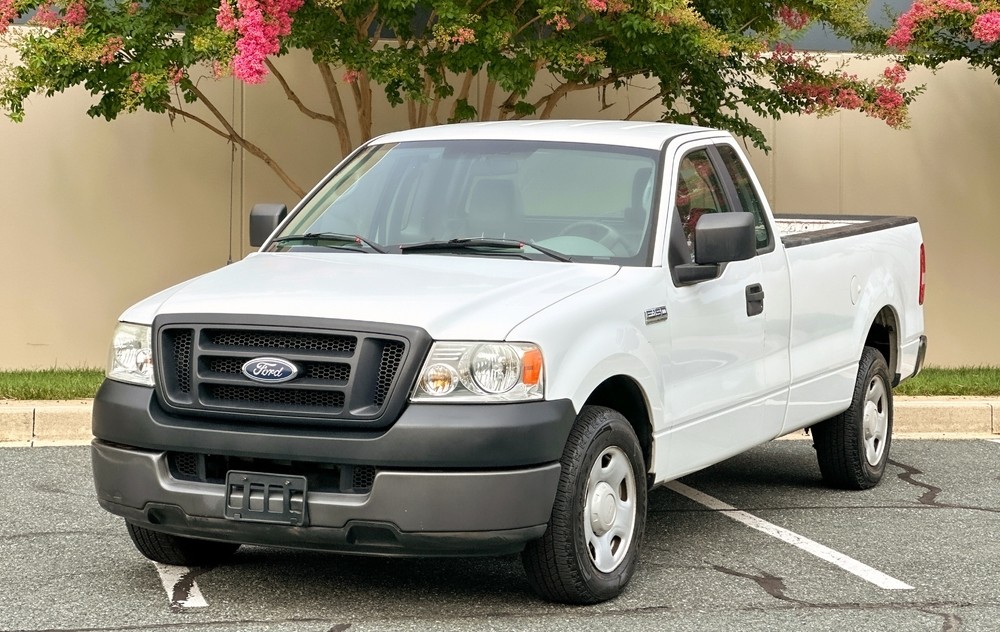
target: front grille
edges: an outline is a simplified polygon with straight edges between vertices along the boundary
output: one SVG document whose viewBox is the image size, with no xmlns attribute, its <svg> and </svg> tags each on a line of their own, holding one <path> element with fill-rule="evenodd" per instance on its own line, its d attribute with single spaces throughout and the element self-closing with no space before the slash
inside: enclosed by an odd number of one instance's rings
<svg viewBox="0 0 1000 632">
<path fill-rule="evenodd" d="M 378 470 L 372 465 L 346 465 L 265 459 L 177 452 L 167 452 L 167 463 L 171 476 L 177 480 L 221 485 L 225 484 L 227 471 L 240 470 L 282 475 L 304 476 L 307 481 L 307 490 L 313 492 L 365 494 L 371 491 Z"/>
<path fill-rule="evenodd" d="M 405 401 L 406 387 L 397 388 L 405 365 L 411 375 L 417 367 L 406 364 L 412 342 L 404 335 L 284 327 L 210 324 L 198 325 L 163 323 L 157 325 L 157 347 L 155 355 L 159 364 L 158 390 L 168 408 L 181 409 L 189 413 L 215 416 L 240 415 L 245 421 L 287 422 L 296 418 L 311 421 L 370 422 L 380 419 L 396 393 L 399 407 Z M 248 361 L 275 358 L 295 365 L 297 373 L 293 379 L 281 382 L 262 382 L 248 378 L 241 370 Z"/>
</svg>

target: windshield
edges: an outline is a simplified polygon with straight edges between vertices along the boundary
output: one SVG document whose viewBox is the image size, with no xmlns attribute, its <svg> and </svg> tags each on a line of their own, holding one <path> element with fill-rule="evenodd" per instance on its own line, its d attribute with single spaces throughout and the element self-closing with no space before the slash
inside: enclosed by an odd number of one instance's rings
<svg viewBox="0 0 1000 632">
<path fill-rule="evenodd" d="M 572 261 L 648 265 L 657 159 L 656 151 L 599 145 L 522 141 L 426 141 L 373 146 L 361 152 L 331 177 L 304 205 L 269 246 L 269 251 L 318 250 L 344 251 L 343 236 L 357 237 L 357 250 L 448 255 L 514 256 L 552 261 L 559 254 Z M 322 239 L 302 239 L 293 237 L 326 234 L 340 235 L 340 247 L 331 247 Z"/>
</svg>

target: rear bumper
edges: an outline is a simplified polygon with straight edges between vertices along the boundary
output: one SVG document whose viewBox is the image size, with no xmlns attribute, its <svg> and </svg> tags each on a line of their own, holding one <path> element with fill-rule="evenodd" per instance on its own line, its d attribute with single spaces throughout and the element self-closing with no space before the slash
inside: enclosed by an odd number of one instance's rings
<svg viewBox="0 0 1000 632">
<path fill-rule="evenodd" d="M 225 519 L 225 485 L 177 480 L 170 475 L 164 452 L 122 447 L 95 440 L 92 445 L 93 473 L 101 507 L 141 526 L 175 535 L 225 541 L 385 555 L 490 555 L 517 552 L 525 543 L 542 535 L 550 515 L 560 471 L 559 463 L 500 471 L 432 472 L 410 471 L 379 471 L 368 494 L 307 493 L 308 518 L 306 526 L 277 525 Z"/>
<path fill-rule="evenodd" d="M 926 335 L 920 335 L 918 338 L 905 345 L 901 348 L 899 370 L 894 377 L 894 386 L 898 385 L 901 381 L 917 376 L 922 370 L 925 360 L 928 340 Z"/>
</svg>

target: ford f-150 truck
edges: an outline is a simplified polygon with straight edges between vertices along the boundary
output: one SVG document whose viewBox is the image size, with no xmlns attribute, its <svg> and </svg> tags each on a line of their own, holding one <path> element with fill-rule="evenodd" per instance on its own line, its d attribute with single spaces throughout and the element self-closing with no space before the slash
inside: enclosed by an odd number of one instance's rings
<svg viewBox="0 0 1000 632">
<path fill-rule="evenodd" d="M 250 240 L 259 250 L 236 263 L 160 292 L 125 311 L 115 331 L 108 372 L 94 403 L 92 457 L 98 499 L 106 510 L 123 517 L 137 550 L 154 561 L 189 566 L 221 563 L 243 543 L 383 555 L 489 555 L 521 552 L 529 583 L 544 599 L 589 604 L 617 596 L 635 571 L 644 530 L 648 490 L 790 432 L 810 428 L 823 479 L 835 487 L 863 489 L 877 484 L 886 467 L 892 435 L 892 387 L 920 370 L 923 360 L 924 249 L 918 223 L 911 217 L 774 217 L 737 142 L 726 132 L 680 125 L 600 121 L 533 121 L 451 125 L 386 134 L 353 151 L 289 213 L 283 205 L 258 204 L 251 212 Z"/>
</svg>

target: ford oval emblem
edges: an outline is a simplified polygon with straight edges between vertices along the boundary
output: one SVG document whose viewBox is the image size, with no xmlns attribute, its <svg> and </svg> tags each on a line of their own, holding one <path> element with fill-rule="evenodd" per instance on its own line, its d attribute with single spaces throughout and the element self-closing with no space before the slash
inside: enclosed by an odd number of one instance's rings
<svg viewBox="0 0 1000 632">
<path fill-rule="evenodd" d="M 295 365 L 288 361 L 280 358 L 266 357 L 260 357 L 248 361 L 242 365 L 241 373 L 251 380 L 263 383 L 276 384 L 290 381 L 298 376 L 299 370 Z"/>
</svg>

